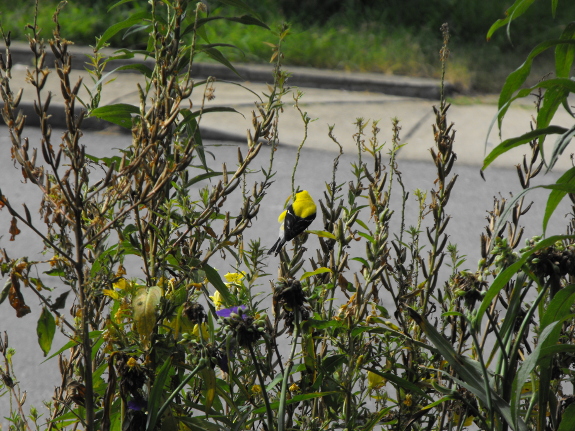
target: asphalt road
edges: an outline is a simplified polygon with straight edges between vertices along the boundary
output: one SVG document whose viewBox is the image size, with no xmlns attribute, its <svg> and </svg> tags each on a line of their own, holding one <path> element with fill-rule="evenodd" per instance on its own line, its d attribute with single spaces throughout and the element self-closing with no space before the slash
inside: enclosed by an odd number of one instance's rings
<svg viewBox="0 0 575 431">
<path fill-rule="evenodd" d="M 454 173 L 459 175 L 447 211 L 453 216 L 447 230 L 451 242 L 458 244 L 461 254 L 468 256 L 463 268 L 474 270 L 479 258 L 479 236 L 485 225 L 486 212 L 492 209 L 493 197 L 500 193 L 504 196 L 509 196 L 509 192 L 517 192 L 519 187 L 515 169 L 491 169 L 486 172 L 486 181 L 480 178 L 478 166 L 455 166 Z M 41 365 L 43 358 L 36 341 L 36 322 L 40 309 L 39 303 L 24 288 L 24 294 L 33 312 L 18 320 L 7 301 L 0 306 L 0 332 L 7 331 L 10 338 L 10 346 L 16 349 L 16 355 L 13 360 L 17 376 L 22 388 L 27 391 L 27 406 L 34 405 L 40 408 L 41 400 L 50 398 L 54 387 L 60 381 L 56 358 Z M 281 146 L 275 155 L 277 175 L 266 199 L 267 205 L 262 209 L 247 237 L 260 237 L 269 248 L 275 240 L 278 230 L 277 217 L 290 191 L 290 179 L 295 157 L 295 148 L 291 146 Z M 0 159 L 0 189 L 13 203 L 26 202 L 30 207 L 33 215 L 37 215 L 39 193 L 31 183 L 24 184 L 19 171 L 15 168 L 8 155 L 9 138 L 6 127 L 0 127 L 0 146 L 3 155 Z M 304 150 L 296 177 L 296 184 L 309 191 L 316 200 L 322 198 L 325 182 L 331 179 L 331 169 L 335 153 L 319 150 Z M 10 257 L 30 256 L 41 259 L 42 243 L 31 233 L 22 228 L 23 232 L 11 243 L 8 232 L 10 216 L 4 209 L 0 214 L 0 247 L 5 248 Z M 435 167 L 431 162 L 400 160 L 400 167 L 407 192 L 417 189 L 430 190 L 433 186 Z M 123 148 L 129 144 L 130 137 L 122 134 L 98 132 L 85 134 L 82 141 L 87 147 L 87 153 L 95 155 L 111 155 L 115 148 Z M 526 226 L 525 239 L 540 232 L 546 192 L 542 191 L 528 196 L 536 202 L 531 211 L 523 220 Z M 231 167 L 236 163 L 238 143 L 206 142 L 217 161 L 213 167 L 217 170 L 224 161 Z M 350 165 L 355 159 L 355 154 L 346 154 L 341 159 L 337 182 L 344 183 L 351 179 Z M 552 220 L 549 233 L 562 233 L 564 229 L 563 215 L 568 211 L 568 206 L 562 205 Z M 415 199 L 411 193 L 406 213 L 406 222 L 408 226 L 415 221 L 417 214 Z M 227 273 L 233 263 L 217 260 L 212 263 L 222 273 Z M 0 398 L 0 419 L 8 414 L 9 408 L 8 398 Z M 269 158 L 269 148 L 263 148 L 257 166 L 267 166 Z M 310 256 L 314 255 L 317 239 L 311 235 L 308 245 Z M 65 343 L 65 338 L 59 334 L 54 341 L 53 352 Z M 268 261 L 270 266 L 269 273 L 275 274 L 278 258 L 271 257 Z M 225 204 L 230 208 L 239 207 L 239 194 Z M 399 197 L 397 193 L 392 196 L 392 209 L 399 210 Z M 31 145 L 38 141 L 37 130 L 29 131 Z M 261 291 L 269 291 L 269 282 L 262 280 Z M 399 213 L 395 213 L 393 227 L 397 233 Z M 319 218 L 312 224 L 311 229 L 321 229 Z M 551 183 L 555 177 L 548 176 L 539 183 Z M 128 268 L 128 275 L 139 272 L 137 267 Z M 53 137 L 59 136 L 59 131 L 53 131 Z M 253 173 L 253 180 L 259 178 L 257 173 Z"/>
</svg>

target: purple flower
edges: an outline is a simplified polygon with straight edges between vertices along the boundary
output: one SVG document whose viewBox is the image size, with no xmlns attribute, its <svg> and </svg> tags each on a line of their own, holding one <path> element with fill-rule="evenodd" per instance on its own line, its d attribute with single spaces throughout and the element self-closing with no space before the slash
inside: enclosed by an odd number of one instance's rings
<svg viewBox="0 0 575 431">
<path fill-rule="evenodd" d="M 243 312 L 245 311 L 246 307 L 242 305 L 238 306 L 235 306 L 223 309 L 216 311 L 216 314 L 220 317 L 225 318 L 229 318 L 231 315 L 233 313 L 244 316 Z"/>
<path fill-rule="evenodd" d="M 143 410 L 147 408 L 147 404 L 146 400 L 142 397 L 141 396 L 137 396 L 133 398 L 135 399 L 130 400 L 127 405 L 130 410 L 139 411 Z"/>
</svg>

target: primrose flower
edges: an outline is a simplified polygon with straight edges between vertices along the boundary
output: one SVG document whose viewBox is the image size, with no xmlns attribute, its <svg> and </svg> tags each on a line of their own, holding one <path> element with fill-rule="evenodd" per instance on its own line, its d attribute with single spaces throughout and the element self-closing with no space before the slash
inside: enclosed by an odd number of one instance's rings
<svg viewBox="0 0 575 431">
<path fill-rule="evenodd" d="M 378 374 L 374 373 L 375 372 L 368 371 L 367 375 L 368 385 L 368 389 L 373 390 L 377 390 L 382 388 L 386 383 L 386 379 Z"/>
<path fill-rule="evenodd" d="M 199 339 L 206 340 L 209 338 L 209 333 L 207 328 L 207 324 L 204 322 L 199 325 L 197 324 L 193 325 L 192 334 L 193 335 Z"/>
<path fill-rule="evenodd" d="M 244 279 L 246 274 L 243 272 L 240 272 L 236 273 L 228 273 L 224 275 L 224 278 L 229 282 L 225 284 L 234 284 L 239 285 L 243 279 Z"/>
<path fill-rule="evenodd" d="M 217 310 L 221 309 L 224 304 L 223 305 L 223 300 L 222 296 L 219 291 L 215 291 L 214 295 L 212 296 L 210 296 L 210 298 L 213 302 L 216 309 Z"/>
</svg>

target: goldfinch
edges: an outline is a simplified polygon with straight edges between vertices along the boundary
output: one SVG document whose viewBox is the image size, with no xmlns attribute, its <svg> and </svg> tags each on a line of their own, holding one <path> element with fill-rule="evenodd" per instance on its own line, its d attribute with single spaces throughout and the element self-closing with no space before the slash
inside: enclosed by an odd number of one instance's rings
<svg viewBox="0 0 575 431">
<path fill-rule="evenodd" d="M 268 255 L 273 253 L 277 256 L 286 242 L 291 240 L 306 230 L 316 216 L 316 206 L 310 194 L 305 190 L 297 192 L 293 203 L 289 205 L 287 209 L 280 214 L 278 221 L 282 223 L 278 240 L 268 252 Z"/>
</svg>

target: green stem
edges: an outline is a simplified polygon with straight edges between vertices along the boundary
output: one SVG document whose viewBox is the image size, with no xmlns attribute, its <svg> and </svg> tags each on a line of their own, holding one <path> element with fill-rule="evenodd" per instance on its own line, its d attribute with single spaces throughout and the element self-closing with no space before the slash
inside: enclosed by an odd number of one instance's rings
<svg viewBox="0 0 575 431">
<path fill-rule="evenodd" d="M 261 387 L 265 405 L 266 407 L 268 427 L 268 431 L 274 431 L 273 422 L 273 414 L 269 400 L 264 380 L 262 375 L 260 369 L 252 344 L 249 344 L 249 349 L 251 357 L 255 367 L 259 382 Z"/>
<path fill-rule="evenodd" d="M 278 431 L 285 431 L 285 415 L 286 405 L 287 385 L 297 344 L 297 340 L 299 336 L 300 328 L 300 314 L 299 309 L 295 308 L 294 311 L 294 334 L 292 342 L 292 347 L 288 361 L 288 363 L 284 371 L 284 375 L 282 381 L 281 391 L 280 395 L 278 417 Z"/>
</svg>

